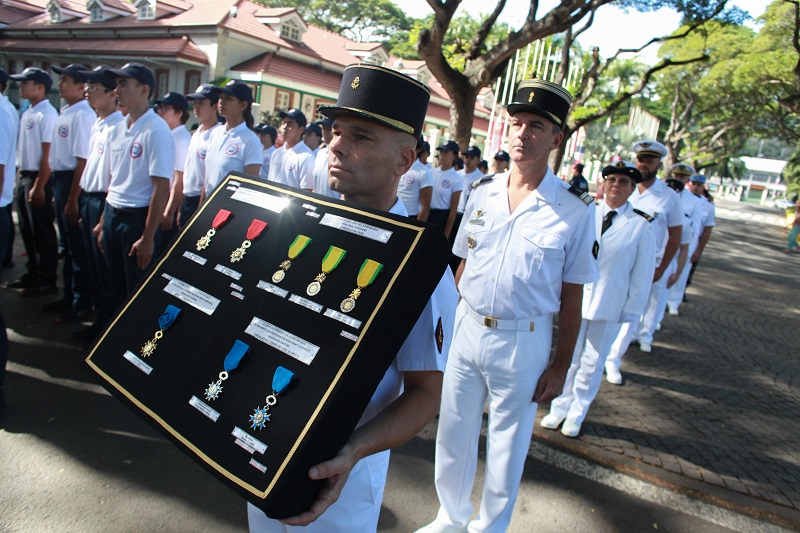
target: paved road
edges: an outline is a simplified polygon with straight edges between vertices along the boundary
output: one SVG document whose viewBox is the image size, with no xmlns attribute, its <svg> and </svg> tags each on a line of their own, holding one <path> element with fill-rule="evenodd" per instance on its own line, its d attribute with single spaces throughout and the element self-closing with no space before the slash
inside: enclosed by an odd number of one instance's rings
<svg viewBox="0 0 800 533">
<path fill-rule="evenodd" d="M 797 359 L 789 352 L 791 328 L 797 329 L 797 309 L 788 300 L 800 281 L 797 266 L 789 267 L 779 249 L 782 235 L 777 227 L 750 221 L 722 221 L 682 316 L 667 320 L 650 357 L 632 348 L 624 363 L 627 380 L 623 387 L 604 386 L 579 440 L 536 429 L 511 532 L 601 531 L 781 531 L 764 518 L 793 529 L 792 487 L 799 487 L 796 445 L 798 439 Z M 0 435 L 0 532 L 83 531 L 244 531 L 247 521 L 242 500 L 222 486 L 99 387 L 81 365 L 83 354 L 65 339 L 74 326 L 59 326 L 38 311 L 42 301 L 21 299 L 10 290 L 0 290 L 0 302 L 10 330 L 11 350 L 7 388 L 10 410 Z M 436 512 L 436 497 L 432 486 L 434 421 L 418 436 L 395 452 L 379 530 L 404 533 L 427 522 Z"/>
</svg>

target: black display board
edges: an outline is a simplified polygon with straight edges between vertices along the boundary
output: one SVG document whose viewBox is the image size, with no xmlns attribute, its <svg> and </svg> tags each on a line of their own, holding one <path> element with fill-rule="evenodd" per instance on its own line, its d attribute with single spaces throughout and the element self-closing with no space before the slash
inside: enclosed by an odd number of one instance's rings
<svg viewBox="0 0 800 533">
<path fill-rule="evenodd" d="M 308 468 L 335 455 L 351 435 L 376 388 L 440 280 L 450 256 L 448 243 L 437 227 L 232 172 L 204 204 L 124 306 L 90 352 L 86 363 L 100 376 L 103 385 L 228 486 L 274 518 L 285 518 L 306 510 L 322 485 L 307 478 Z M 263 429 L 253 428 L 252 415 L 266 404 L 278 366 L 291 370 L 295 376 L 288 388 L 278 395 Z M 222 391 L 215 400 L 207 399 L 206 389 L 218 380 L 227 354 L 238 339 L 251 348 L 222 384 Z M 367 258 L 384 265 L 372 284 L 363 288 L 354 308 L 345 314 L 341 304 L 356 287 L 359 270 Z M 306 290 L 322 270 L 323 258 L 331 245 L 347 251 L 346 256 L 321 284 L 319 293 L 311 297 Z M 281 282 L 271 281 L 298 234 L 313 240 L 292 262 Z M 181 310 L 175 322 L 163 334 L 149 357 L 142 353 L 159 329 L 159 318 L 170 304 Z M 232 252 L 241 246 L 254 218 L 269 224 L 237 262 L 231 262 Z M 198 241 L 208 232 L 221 208 L 233 214 L 216 232 L 207 248 L 198 251 Z"/>
</svg>

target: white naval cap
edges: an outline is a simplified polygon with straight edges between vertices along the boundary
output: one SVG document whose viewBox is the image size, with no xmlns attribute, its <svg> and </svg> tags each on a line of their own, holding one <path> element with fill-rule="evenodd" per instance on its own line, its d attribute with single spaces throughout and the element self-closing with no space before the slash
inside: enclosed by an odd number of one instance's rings
<svg viewBox="0 0 800 533">
<path fill-rule="evenodd" d="M 690 176 L 696 173 L 696 170 L 691 166 L 687 164 L 683 163 L 679 163 L 672 166 L 671 173 L 675 175 Z"/>
<path fill-rule="evenodd" d="M 665 146 L 657 141 L 649 140 L 643 140 L 636 142 L 633 146 L 633 151 L 636 156 L 642 155 L 647 156 L 653 156 L 661 158 L 665 157 L 667 154 L 667 150 Z"/>
</svg>

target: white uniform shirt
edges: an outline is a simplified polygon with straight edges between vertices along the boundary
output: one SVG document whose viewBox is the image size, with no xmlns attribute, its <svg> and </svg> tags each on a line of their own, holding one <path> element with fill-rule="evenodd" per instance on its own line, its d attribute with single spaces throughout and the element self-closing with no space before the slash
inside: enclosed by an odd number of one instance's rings
<svg viewBox="0 0 800 533">
<path fill-rule="evenodd" d="M 10 204 L 13 199 L 13 193 L 15 184 L 16 166 L 16 150 L 18 137 L 19 119 L 17 112 L 4 95 L 0 95 L 0 164 L 4 165 L 3 184 L 2 191 L 0 191 L 0 207 L 5 207 Z"/>
<path fill-rule="evenodd" d="M 681 244 L 689 244 L 689 253 L 693 253 L 693 248 L 692 244 L 696 241 L 697 237 L 702 230 L 702 219 L 703 211 L 700 199 L 687 189 L 683 189 L 679 194 L 684 217 Z"/>
<path fill-rule="evenodd" d="M 174 170 L 177 172 L 185 172 L 185 168 L 189 144 L 190 144 L 192 135 L 188 131 L 185 126 L 181 125 L 176 127 L 171 131 L 175 145 L 175 157 Z"/>
<path fill-rule="evenodd" d="M 656 265 L 659 265 L 663 257 L 668 239 L 668 228 L 682 226 L 684 217 L 679 198 L 677 193 L 666 185 L 666 183 L 656 178 L 651 186 L 643 193 L 639 193 L 638 185 L 629 199 L 630 205 L 656 218 L 653 222 L 656 240 Z"/>
<path fill-rule="evenodd" d="M 601 235 L 603 220 L 611 210 L 605 203 L 598 204 L 596 211 L 595 228 L 599 249 L 597 261 L 599 274 L 598 281 L 584 285 L 582 317 L 589 320 L 603 320 L 617 323 L 622 322 L 623 316 L 639 316 L 643 314 L 648 300 L 655 267 L 655 237 L 652 225 L 646 218 L 634 212 L 633 207 L 627 202 L 615 210 L 617 214 L 612 220 L 612 224 L 605 233 Z"/>
<path fill-rule="evenodd" d="M 154 187 L 152 177 L 166 179 L 171 183 L 174 170 L 175 148 L 169 126 L 149 108 L 132 126 L 129 117 L 112 128 L 109 134 L 107 149 L 111 152 L 111 180 L 106 200 L 112 206 L 118 208 L 134 208 L 149 207 Z"/>
<path fill-rule="evenodd" d="M 595 281 L 598 276 L 596 262 L 591 252 L 595 241 L 595 206 L 586 204 L 569 190 L 569 186 L 548 170 L 539 186 L 526 197 L 513 214 L 509 212 L 508 193 L 509 173 L 502 173 L 474 190 L 470 198 L 453 247 L 453 254 L 466 259 L 466 267 L 461 277 L 459 287 L 462 298 L 476 313 L 500 319 L 525 319 L 559 312 L 562 283 L 584 284 Z"/>
<path fill-rule="evenodd" d="M 208 197 L 214 190 L 231 171 L 243 172 L 248 165 L 262 165 L 262 152 L 263 146 L 257 136 L 244 122 L 229 130 L 225 127 L 215 128 L 211 134 L 205 161 L 206 171 L 205 192 Z"/>
<path fill-rule="evenodd" d="M 712 227 L 716 225 L 715 216 L 715 206 L 713 202 L 704 197 L 698 197 L 701 201 L 701 205 L 703 209 L 703 220 L 702 224 L 703 228 L 708 227 Z"/>
<path fill-rule="evenodd" d="M 463 191 L 463 184 L 461 178 L 452 166 L 449 170 L 443 171 L 439 168 L 433 169 L 432 174 L 433 189 L 430 209 L 450 210 L 452 194 Z"/>
<path fill-rule="evenodd" d="M 262 150 L 262 165 L 260 171 L 260 177 L 264 180 L 268 180 L 269 176 L 270 162 L 272 154 L 276 149 L 274 145 Z"/>
<path fill-rule="evenodd" d="M 74 170 L 77 166 L 77 159 L 88 159 L 90 139 L 93 126 L 98 116 L 85 99 L 72 104 L 64 106 L 55 124 L 55 131 L 50 150 L 49 163 L 52 171 Z"/>
<path fill-rule="evenodd" d="M 98 117 L 93 125 L 89 143 L 89 152 L 83 174 L 80 181 L 80 186 L 82 190 L 89 193 L 104 192 L 108 191 L 111 178 L 111 161 L 108 140 L 109 134 L 112 128 L 124 120 L 123 114 L 117 110 L 103 119 Z"/>
<path fill-rule="evenodd" d="M 398 186 L 397 195 L 404 205 L 409 215 L 417 216 L 421 210 L 420 198 L 421 189 L 432 187 L 432 171 L 417 159 L 412 165 L 408 172 L 401 177 Z"/>
<path fill-rule="evenodd" d="M 316 156 L 313 173 L 314 175 L 314 192 L 320 194 L 326 195 L 337 199 L 341 198 L 341 193 L 330 190 L 328 171 L 328 160 L 329 150 L 328 146 L 322 146 L 319 150 Z"/>
<path fill-rule="evenodd" d="M 289 149 L 284 146 L 285 150 L 280 160 L 271 159 L 270 180 L 296 188 L 311 190 L 314 189 L 314 168 L 315 158 L 310 148 L 302 141 L 301 141 Z M 277 164 L 276 168 L 272 168 Z"/>
<path fill-rule="evenodd" d="M 19 134 L 17 146 L 17 166 L 19 170 L 28 171 L 39 171 L 42 155 L 42 143 L 51 143 L 58 113 L 46 98 L 35 105 L 28 108 L 23 114 L 20 120 Z"/>
<path fill-rule="evenodd" d="M 183 192 L 184 196 L 191 197 L 199 197 L 202 193 L 205 182 L 205 161 L 208 149 L 208 145 L 212 132 L 218 128 L 223 127 L 220 123 L 215 123 L 210 129 L 204 129 L 202 123 L 192 135 L 187 151 L 186 160 L 184 167 Z"/>
<path fill-rule="evenodd" d="M 474 182 L 484 177 L 484 174 L 476 168 L 472 173 L 467 174 L 465 168 L 457 172 L 462 179 L 463 190 L 459 200 L 457 212 L 463 214 L 468 199 L 471 192 L 471 187 Z"/>
<path fill-rule="evenodd" d="M 279 147 L 271 154 L 270 159 L 270 165 L 268 173 L 268 181 L 278 181 L 279 168 L 281 168 L 283 159 L 286 153 L 287 149 L 285 143 Z"/>
</svg>

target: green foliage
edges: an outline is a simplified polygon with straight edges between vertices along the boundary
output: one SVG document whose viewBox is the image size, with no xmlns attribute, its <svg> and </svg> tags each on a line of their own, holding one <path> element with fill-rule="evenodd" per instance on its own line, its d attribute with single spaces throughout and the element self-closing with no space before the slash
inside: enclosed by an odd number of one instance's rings
<svg viewBox="0 0 800 533">
<path fill-rule="evenodd" d="M 787 164 L 782 173 L 782 177 L 787 187 L 787 197 L 790 197 L 794 194 L 800 193 L 800 148 L 797 148 L 789 159 Z"/>
</svg>

